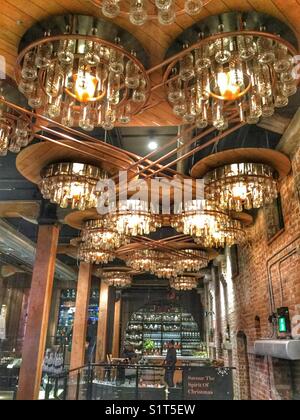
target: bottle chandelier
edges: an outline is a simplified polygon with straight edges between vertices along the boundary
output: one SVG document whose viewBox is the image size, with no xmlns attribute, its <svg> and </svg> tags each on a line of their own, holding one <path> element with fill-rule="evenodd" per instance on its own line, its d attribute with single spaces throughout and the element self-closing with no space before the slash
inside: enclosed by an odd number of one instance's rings
<svg viewBox="0 0 300 420">
<path fill-rule="evenodd" d="M 179 214 L 173 215 L 171 223 L 173 228 L 174 228 L 179 232 L 193 237 L 196 243 L 206 248 L 216 248 L 228 246 L 238 243 L 243 239 L 244 235 L 240 221 L 232 219 L 228 212 L 220 210 L 214 203 L 210 203 L 204 200 L 193 200 L 186 203 L 183 211 Z"/>
<path fill-rule="evenodd" d="M 91 220 L 86 222 L 82 232 L 81 239 L 89 248 L 96 248 L 101 249 L 105 251 L 112 251 L 116 250 L 125 245 L 129 243 L 129 238 L 124 235 L 120 234 L 114 230 L 103 228 L 103 220 Z"/>
<path fill-rule="evenodd" d="M 131 0 L 128 9 L 126 6 L 122 7 L 125 2 L 121 0 L 93 0 L 94 4 L 101 8 L 102 14 L 106 17 L 113 19 L 119 16 L 128 17 L 132 24 L 140 26 L 145 24 L 149 20 L 156 20 L 163 25 L 168 25 L 173 23 L 176 21 L 176 17 L 185 14 L 185 13 L 191 16 L 195 16 L 201 13 L 203 6 L 207 4 L 211 0 L 184 0 L 184 9 L 178 10 L 175 0 L 155 0 L 155 6 L 149 0 Z"/>
<path fill-rule="evenodd" d="M 161 219 L 158 214 L 154 214 L 153 210 L 147 201 L 132 199 L 120 200 L 117 203 L 113 202 L 109 203 L 108 208 L 108 213 L 104 216 L 103 221 L 104 226 L 108 227 L 116 231 L 120 235 L 131 236 L 144 235 L 148 235 L 161 227 Z"/>
<path fill-rule="evenodd" d="M 259 208 L 274 201 L 278 195 L 277 183 L 274 177 L 274 171 L 269 165 L 254 163 L 238 163 L 236 164 L 226 165 L 210 172 L 205 176 L 206 190 L 208 200 L 216 203 L 221 209 L 241 212 L 244 208 L 248 210 L 255 208 Z"/>
<path fill-rule="evenodd" d="M 184 276 L 180 276 L 182 277 L 176 277 L 171 279 L 170 282 L 170 287 L 178 291 L 189 291 L 197 288 L 198 286 L 198 279 L 194 277 Z"/>
<path fill-rule="evenodd" d="M 236 31 L 236 25 L 229 28 L 227 23 L 232 19 L 230 15 L 225 21 L 226 31 L 223 23 L 218 26 L 215 33 L 209 34 L 200 31 L 198 41 L 191 46 L 187 44 L 182 45 L 184 49 L 168 67 L 163 78 L 167 88 L 167 98 L 175 113 L 184 123 L 195 124 L 200 128 L 204 128 L 211 124 L 218 130 L 224 130 L 228 128 L 228 117 L 234 113 L 238 115 L 241 121 L 251 124 L 258 124 L 260 117 L 269 117 L 273 115 L 276 109 L 286 107 L 289 102 L 289 97 L 295 94 L 297 90 L 297 82 L 293 76 L 294 62 L 293 57 L 297 54 L 296 49 L 284 39 L 279 36 L 268 33 L 264 26 L 254 30 L 248 30 L 245 22 Z M 200 28 L 205 29 L 205 22 Z M 206 26 L 211 28 L 212 22 Z"/>
<path fill-rule="evenodd" d="M 106 28 L 107 24 L 99 22 L 87 32 L 82 30 L 82 26 L 86 23 L 87 19 L 93 21 L 92 17 L 77 16 L 77 23 L 67 26 L 62 34 L 52 35 L 50 29 L 45 33 L 43 37 L 28 45 L 21 52 L 18 58 L 17 81 L 19 89 L 26 97 L 30 106 L 54 120 L 68 127 L 78 126 L 84 130 L 91 131 L 96 127 L 101 127 L 106 130 L 112 130 L 117 123 L 125 124 L 142 109 L 149 96 L 150 84 L 149 79 L 143 65 L 138 59 L 135 51 L 128 51 L 123 47 L 121 39 L 117 35 L 113 42 L 98 37 L 98 28 L 105 28 L 109 32 L 117 33 L 117 28 Z"/>
<path fill-rule="evenodd" d="M 102 264 L 106 264 L 114 260 L 116 258 L 115 257 L 114 253 L 110 251 L 106 251 L 101 248 L 96 248 L 90 247 L 84 243 L 81 243 L 79 247 L 79 251 L 78 256 L 79 260 L 82 261 L 86 263 L 97 264 L 97 265 Z"/>
<path fill-rule="evenodd" d="M 132 282 L 132 276 L 128 273 L 121 271 L 110 271 L 106 272 L 104 271 L 100 273 L 101 277 L 108 286 L 117 288 L 119 289 L 124 288 L 128 288 L 131 286 Z"/>
<path fill-rule="evenodd" d="M 90 208 L 96 207 L 99 199 L 100 193 L 96 188 L 99 181 L 105 179 L 107 176 L 106 172 L 99 168 L 89 165 L 81 163 L 71 163 L 66 162 L 64 163 L 51 164 L 42 170 L 41 175 L 40 189 L 44 199 L 48 199 L 52 202 L 58 204 L 61 208 L 66 208 L 70 205 L 72 209 L 84 210 Z"/>
<path fill-rule="evenodd" d="M 33 134 L 30 119 L 24 115 L 20 116 L 16 112 L 9 109 L 4 103 L 0 103 L 0 156 L 6 156 L 9 151 L 13 153 L 19 153 L 21 149 L 27 146 L 33 139 Z M 1 99 L 6 100 L 2 88 L 0 90 L 0 95 Z"/>
<path fill-rule="evenodd" d="M 205 252 L 200 250 L 189 250 L 191 249 L 182 250 L 178 253 L 161 250 L 160 251 L 151 249 L 141 249 L 135 251 L 126 257 L 126 264 L 137 271 L 144 271 L 149 272 L 155 275 L 159 278 L 164 278 L 169 279 L 187 271 L 198 271 L 208 265 L 208 258 Z"/>
</svg>

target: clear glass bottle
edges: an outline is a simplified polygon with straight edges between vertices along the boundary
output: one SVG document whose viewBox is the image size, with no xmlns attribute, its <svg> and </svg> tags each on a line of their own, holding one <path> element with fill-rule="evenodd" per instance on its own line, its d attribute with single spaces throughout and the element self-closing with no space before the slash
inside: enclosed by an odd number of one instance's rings
<svg viewBox="0 0 300 420">
<path fill-rule="evenodd" d="M 128 60 L 126 64 L 126 68 L 125 85 L 128 89 L 136 89 L 138 86 L 139 81 L 138 77 L 138 73 L 139 71 L 137 66 L 134 62 L 133 60 Z M 136 53 L 134 52 L 130 53 L 134 56 L 136 56 Z"/>
<path fill-rule="evenodd" d="M 76 41 L 71 39 L 65 39 L 60 41 L 57 56 L 59 63 L 63 66 L 72 66 L 74 61 L 75 55 Z M 66 27 L 65 35 L 69 35 L 71 31 L 70 25 Z"/>
<path fill-rule="evenodd" d="M 56 97 L 49 97 L 48 99 L 48 103 L 46 108 L 46 112 L 49 118 L 51 119 L 55 119 L 59 117 L 61 112 L 62 99 L 62 95 L 60 95 Z"/>
<path fill-rule="evenodd" d="M 182 82 L 180 78 L 178 77 L 177 70 L 178 69 L 174 68 L 172 70 L 171 76 L 168 82 L 168 98 L 169 102 L 173 104 L 176 103 L 181 100 L 184 99 L 184 92 L 182 88 Z"/>
<path fill-rule="evenodd" d="M 176 19 L 176 12 L 175 7 L 173 4 L 168 8 L 159 10 L 158 13 L 158 20 L 161 25 L 169 25 L 174 23 Z"/>
<path fill-rule="evenodd" d="M 133 91 L 132 100 L 136 103 L 141 103 L 145 102 L 147 97 L 146 92 L 146 88 L 147 86 L 146 81 L 141 75 L 139 79 L 139 84 L 138 88 Z"/>
<path fill-rule="evenodd" d="M 107 96 L 107 100 L 113 105 L 118 105 L 120 101 L 120 90 L 121 82 L 120 75 L 116 73 L 110 71 L 108 79 Z"/>
<path fill-rule="evenodd" d="M 172 7 L 173 1 L 174 0 L 155 0 L 155 4 L 157 8 L 157 9 L 162 10 L 164 10 L 170 8 L 171 5 Z"/>
<path fill-rule="evenodd" d="M 142 25 L 147 21 L 148 17 L 147 9 L 145 0 L 131 0 L 129 14 L 129 18 L 131 23 L 135 25 L 141 26 Z"/>
<path fill-rule="evenodd" d="M 204 5 L 202 0 L 185 0 L 185 12 L 188 14 L 192 16 L 196 15 L 200 13 Z"/>
<path fill-rule="evenodd" d="M 115 18 L 119 15 L 120 11 L 120 0 L 104 0 L 102 3 L 102 11 L 103 15 L 111 19 Z"/>
<path fill-rule="evenodd" d="M 47 42 L 38 46 L 35 62 L 35 65 L 39 68 L 47 68 L 51 63 L 52 56 L 53 52 L 53 46 L 52 42 Z M 50 32 L 46 32 L 44 35 L 45 39 L 46 38 L 50 36 Z"/>
<path fill-rule="evenodd" d="M 24 58 L 23 63 L 21 74 L 23 79 L 26 81 L 30 82 L 36 80 L 38 73 L 37 68 L 35 62 L 36 56 L 35 51 L 31 50 L 26 53 Z"/>
<path fill-rule="evenodd" d="M 114 72 L 118 74 L 122 74 L 124 71 L 124 56 L 119 50 L 115 49 L 111 49 L 110 51 L 109 68 L 112 72 Z M 120 42 L 121 42 L 120 38 L 117 37 L 115 40 L 115 44 L 119 47 L 121 46 Z"/>
<path fill-rule="evenodd" d="M 180 68 L 179 75 L 182 81 L 188 81 L 190 80 L 194 77 L 195 73 L 194 66 L 194 58 L 192 53 L 188 52 L 180 61 Z M 183 48 L 186 49 L 190 46 L 188 44 L 184 44 Z"/>
<path fill-rule="evenodd" d="M 56 97 L 61 94 L 62 91 L 64 86 L 64 77 L 62 72 L 58 65 L 54 62 L 49 68 L 47 71 L 45 89 L 47 94 L 51 97 Z"/>
<path fill-rule="evenodd" d="M 89 103 L 82 103 L 80 109 L 79 123 L 79 127 L 86 131 L 93 131 L 95 127 L 94 118 L 93 108 L 93 104 Z"/>
</svg>

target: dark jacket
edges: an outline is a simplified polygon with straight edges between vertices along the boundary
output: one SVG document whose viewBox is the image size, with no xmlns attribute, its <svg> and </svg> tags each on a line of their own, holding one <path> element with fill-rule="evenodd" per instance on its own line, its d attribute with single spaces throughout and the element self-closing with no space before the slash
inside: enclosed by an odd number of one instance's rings
<svg viewBox="0 0 300 420">
<path fill-rule="evenodd" d="M 177 361 L 177 356 L 176 349 L 174 348 L 170 348 L 167 353 L 165 361 L 166 366 L 173 367 L 174 369 Z"/>
</svg>

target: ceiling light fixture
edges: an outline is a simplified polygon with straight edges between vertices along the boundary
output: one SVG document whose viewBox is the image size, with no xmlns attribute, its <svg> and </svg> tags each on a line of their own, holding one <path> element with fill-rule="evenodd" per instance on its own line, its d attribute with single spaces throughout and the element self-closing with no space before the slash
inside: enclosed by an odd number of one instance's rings
<svg viewBox="0 0 300 420">
<path fill-rule="evenodd" d="M 231 218 L 228 212 L 220 210 L 215 203 L 210 203 L 204 200 L 192 200 L 185 203 L 184 211 L 178 213 L 171 218 L 171 226 L 179 232 L 193 237 L 196 243 L 206 248 L 216 248 L 228 246 L 238 243 L 244 238 L 244 232 L 240 221 Z"/>
<path fill-rule="evenodd" d="M 47 199 L 63 208 L 67 208 L 69 205 L 73 209 L 84 210 L 90 208 L 96 207 L 100 193 L 96 188 L 99 181 L 105 179 L 107 176 L 106 172 L 99 168 L 89 165 L 81 163 L 58 163 L 56 164 L 52 164 L 43 169 L 41 173 L 42 180 L 40 184 L 40 189 L 44 198 Z"/>
<path fill-rule="evenodd" d="M 84 242 L 87 247 L 91 248 L 95 248 L 102 249 L 105 251 L 112 251 L 116 250 L 125 245 L 129 243 L 129 238 L 113 230 L 104 228 L 103 226 L 103 222 L 100 218 L 99 220 L 91 220 L 86 222 L 82 231 L 81 238 L 82 242 Z"/>
<path fill-rule="evenodd" d="M 180 277 L 176 277 L 170 280 L 170 287 L 178 291 L 189 291 L 197 288 L 198 286 L 198 279 L 194 277 L 184 276 Z"/>
<path fill-rule="evenodd" d="M 131 286 L 132 282 L 132 277 L 129 273 L 121 271 L 102 271 L 100 274 L 101 277 L 108 286 L 117 288 L 119 289 L 124 288 L 128 288 Z"/>
<path fill-rule="evenodd" d="M 224 130 L 228 128 L 228 118 L 233 111 L 237 112 L 241 121 L 250 124 L 257 124 L 261 117 L 269 117 L 274 114 L 276 108 L 282 108 L 288 105 L 289 97 L 295 94 L 297 90 L 297 80 L 293 77 L 294 62 L 293 57 L 297 54 L 297 50 L 282 37 L 276 34 L 267 32 L 267 28 L 262 24 L 257 28 L 257 22 L 264 22 L 264 17 L 252 18 L 251 14 L 240 24 L 243 19 L 240 14 L 230 13 L 216 17 L 211 17 L 195 25 L 195 31 L 188 30 L 180 36 L 180 40 L 192 38 L 192 46 L 184 42 L 183 50 L 167 68 L 164 78 L 167 88 L 168 101 L 173 108 L 174 113 L 185 123 L 194 123 L 200 128 L 204 128 L 211 123 L 217 130 Z M 200 36 L 197 41 L 192 37 L 197 29 Z M 207 34 L 207 28 L 214 30 L 214 33 Z M 280 32 L 284 24 L 280 22 L 278 28 Z"/>
<path fill-rule="evenodd" d="M 33 108 L 68 127 L 78 126 L 84 130 L 91 131 L 96 127 L 102 126 L 106 131 L 114 128 L 117 123 L 128 123 L 133 115 L 137 114 L 141 110 L 148 99 L 150 92 L 150 82 L 143 65 L 139 60 L 135 51 L 127 51 L 122 44 L 122 40 L 116 36 L 112 43 L 98 36 L 98 28 L 103 34 L 108 34 L 122 32 L 114 25 L 107 22 L 97 21 L 93 17 L 80 16 L 74 16 L 71 22 L 60 35 L 51 35 L 51 21 L 42 24 L 50 29 L 43 36 L 22 49 L 18 58 L 17 79 L 19 90 L 27 97 L 29 105 Z M 133 39 L 131 35 L 125 33 L 124 45 L 128 45 L 128 38 Z M 54 24 L 57 29 L 61 22 L 58 17 Z M 32 37 L 40 28 L 36 32 L 32 28 Z M 137 46 L 135 39 L 131 45 Z"/>
</svg>

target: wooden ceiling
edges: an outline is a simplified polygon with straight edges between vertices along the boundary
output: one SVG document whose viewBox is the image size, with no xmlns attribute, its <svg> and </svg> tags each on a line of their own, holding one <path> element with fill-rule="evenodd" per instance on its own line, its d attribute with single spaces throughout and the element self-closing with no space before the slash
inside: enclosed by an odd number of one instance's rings
<svg viewBox="0 0 300 420">
<path fill-rule="evenodd" d="M 289 24 L 300 41 L 300 0 L 211 0 L 205 7 L 201 14 L 195 18 L 185 15 L 178 17 L 175 24 L 168 26 L 162 26 L 151 20 L 141 27 L 134 26 L 126 19 L 121 17 L 114 19 L 115 23 L 132 33 L 141 43 L 151 58 L 151 65 L 156 65 L 162 61 L 168 48 L 179 34 L 194 23 L 208 16 L 231 11 L 256 11 L 269 14 Z M 100 16 L 100 10 L 89 0 L 29 0 L 1 0 L 0 29 L 0 54 L 5 57 L 7 66 L 7 73 L 10 77 L 14 77 L 14 71 L 18 50 L 19 43 L 24 33 L 35 23 L 50 16 L 62 14 L 77 13 Z M 157 126 L 178 125 L 179 121 L 174 116 L 170 107 L 164 100 L 164 93 L 162 89 L 155 92 L 150 102 L 151 108 L 135 118 L 131 124 L 137 126 Z M 154 82 L 158 82 L 162 79 L 159 71 L 151 76 Z M 177 0 L 178 5 L 183 4 L 185 0 Z"/>
</svg>

